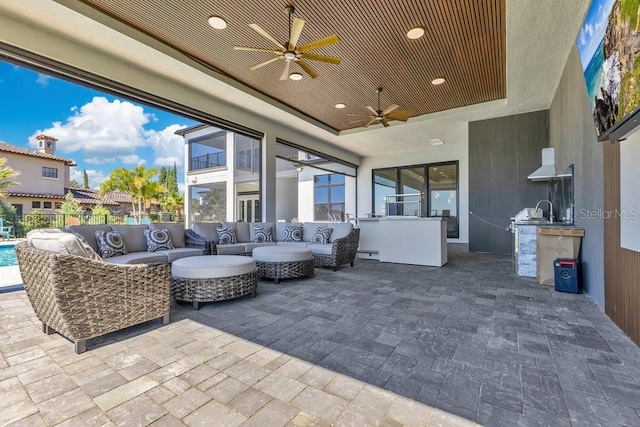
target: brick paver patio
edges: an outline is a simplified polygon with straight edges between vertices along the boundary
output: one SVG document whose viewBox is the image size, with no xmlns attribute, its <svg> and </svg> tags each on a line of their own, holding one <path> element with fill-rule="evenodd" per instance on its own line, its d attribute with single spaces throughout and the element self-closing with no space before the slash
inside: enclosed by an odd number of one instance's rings
<svg viewBox="0 0 640 427">
<path fill-rule="evenodd" d="M 487 425 L 640 425 L 640 349 L 625 336 L 586 295 L 565 294 L 513 275 L 510 258 L 453 252 L 448 265 L 441 269 L 361 261 L 353 268 L 317 269 L 314 278 L 260 283 L 258 297 L 204 305 L 200 311 L 192 311 L 189 305 L 173 305 L 171 323 L 163 327 L 158 320 L 88 342 L 88 352 L 76 356 L 71 343 L 57 335 L 43 335 L 24 292 L 0 293 L 0 425 L 268 425 L 460 425 L 476 423 Z"/>
</svg>

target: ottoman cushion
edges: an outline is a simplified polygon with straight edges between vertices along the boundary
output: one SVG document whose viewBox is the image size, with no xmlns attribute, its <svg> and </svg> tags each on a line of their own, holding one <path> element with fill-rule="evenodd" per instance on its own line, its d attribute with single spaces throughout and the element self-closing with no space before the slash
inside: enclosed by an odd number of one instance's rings
<svg viewBox="0 0 640 427">
<path fill-rule="evenodd" d="M 177 277 L 195 279 L 209 279 L 222 278 L 242 275 L 250 273 L 256 270 L 255 260 L 249 257 L 228 255 L 215 255 L 213 256 L 197 256 L 178 259 L 172 265 L 172 276 Z"/>
<path fill-rule="evenodd" d="M 255 248 L 252 253 L 253 258 L 257 261 L 262 262 L 284 262 L 305 261 L 313 258 L 311 250 L 304 248 L 298 248 L 283 246 L 267 246 L 263 247 Z"/>
</svg>

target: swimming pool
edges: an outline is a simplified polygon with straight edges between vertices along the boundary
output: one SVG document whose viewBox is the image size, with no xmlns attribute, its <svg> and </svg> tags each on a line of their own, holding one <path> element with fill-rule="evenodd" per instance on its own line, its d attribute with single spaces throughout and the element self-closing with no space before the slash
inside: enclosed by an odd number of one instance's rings
<svg viewBox="0 0 640 427">
<path fill-rule="evenodd" d="M 0 267 L 13 266 L 17 266 L 17 260 L 16 253 L 14 249 L 14 245 L 2 245 L 0 248 Z"/>
</svg>

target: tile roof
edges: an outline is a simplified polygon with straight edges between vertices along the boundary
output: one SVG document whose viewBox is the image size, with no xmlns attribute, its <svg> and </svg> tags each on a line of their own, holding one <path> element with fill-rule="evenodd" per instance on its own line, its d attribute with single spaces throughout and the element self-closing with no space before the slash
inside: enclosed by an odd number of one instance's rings
<svg viewBox="0 0 640 427">
<path fill-rule="evenodd" d="M 7 152 L 24 155 L 54 160 L 61 161 L 71 166 L 76 166 L 76 162 L 72 159 L 68 159 L 58 156 L 40 152 L 2 142 L 0 142 L 0 152 Z"/>
<path fill-rule="evenodd" d="M 132 199 L 128 194 L 120 192 L 109 192 L 104 197 L 100 197 L 99 191 L 94 189 L 74 188 L 68 188 L 67 191 L 71 191 L 76 202 L 80 204 L 94 204 L 101 203 L 106 206 L 114 205 L 118 205 L 122 203 L 132 203 Z"/>
<path fill-rule="evenodd" d="M 63 195 L 48 193 L 38 193 L 20 192 L 16 192 L 8 191 L 6 192 L 7 196 L 16 197 L 22 197 L 41 198 L 60 199 L 64 199 L 65 196 Z"/>
</svg>

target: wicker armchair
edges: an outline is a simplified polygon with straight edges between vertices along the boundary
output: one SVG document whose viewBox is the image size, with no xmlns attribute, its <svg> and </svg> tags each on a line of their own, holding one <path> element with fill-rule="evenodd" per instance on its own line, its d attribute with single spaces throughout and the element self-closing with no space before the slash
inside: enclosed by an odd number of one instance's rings
<svg viewBox="0 0 640 427">
<path fill-rule="evenodd" d="M 161 317 L 164 325 L 169 322 L 170 300 L 170 264 L 148 265 L 141 264 L 121 265 L 111 264 L 81 256 L 51 252 L 31 247 L 24 241 L 15 246 L 25 290 L 37 316 L 43 325 L 43 332 L 48 334 L 57 332 L 74 342 L 76 354 L 86 351 L 86 340 Z"/>
<path fill-rule="evenodd" d="M 205 239 L 205 238 L 199 235 L 191 229 L 185 229 L 185 243 L 187 247 L 202 249 L 204 251 L 203 255 L 212 255 L 216 254 L 215 247 L 216 249 L 216 244 L 214 241 Z"/>
<path fill-rule="evenodd" d="M 313 255 L 316 267 L 324 267 L 328 266 L 333 267 L 333 271 L 336 271 L 338 266 L 349 263 L 353 267 L 356 254 L 359 244 L 360 228 L 353 228 L 353 230 L 345 237 L 337 239 L 333 242 L 333 246 L 331 255 L 318 254 L 314 253 Z"/>
</svg>

